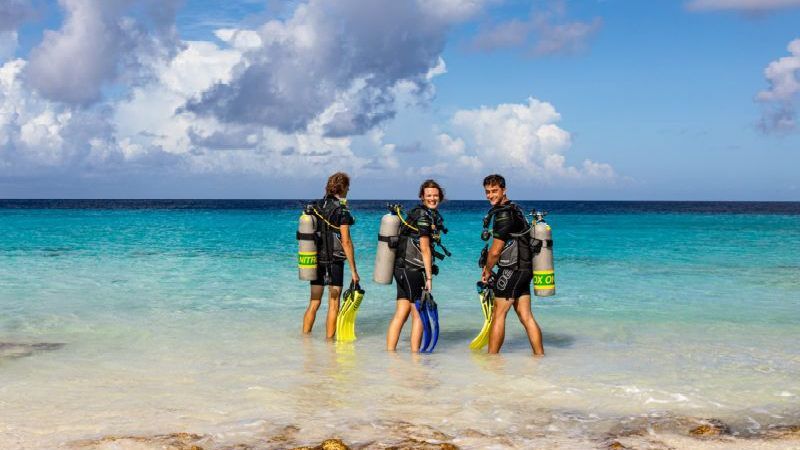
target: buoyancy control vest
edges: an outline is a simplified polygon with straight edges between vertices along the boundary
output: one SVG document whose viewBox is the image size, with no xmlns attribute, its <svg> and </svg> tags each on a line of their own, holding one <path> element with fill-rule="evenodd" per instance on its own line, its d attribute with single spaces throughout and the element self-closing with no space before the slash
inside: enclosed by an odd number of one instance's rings
<svg viewBox="0 0 800 450">
<path fill-rule="evenodd" d="M 497 228 L 501 226 L 505 229 L 511 231 L 505 241 L 500 257 L 497 263 L 498 267 L 519 270 L 530 271 L 532 266 L 533 254 L 530 235 L 531 227 L 520 207 L 512 202 L 492 207 L 483 220 L 483 231 L 481 237 L 483 241 L 488 241 L 490 237 L 499 238 Z M 479 267 L 484 267 L 488 256 L 488 243 L 483 248 L 479 262 Z M 489 229 L 490 224 L 494 229 Z"/>
<path fill-rule="evenodd" d="M 306 214 L 313 215 L 316 219 L 315 235 L 318 252 L 318 262 L 323 265 L 346 260 L 346 255 L 342 246 L 340 226 L 343 224 L 352 225 L 354 221 L 346 205 L 346 200 L 340 200 L 334 196 L 327 196 L 306 206 Z"/>
<path fill-rule="evenodd" d="M 437 210 L 428 208 L 419 204 L 410 211 L 405 219 L 401 218 L 401 222 L 398 239 L 395 267 L 424 270 L 424 263 L 420 243 L 422 235 L 420 228 L 426 228 L 430 230 L 430 239 L 431 251 L 434 258 L 442 260 L 451 253 L 441 244 L 441 233 L 447 233 L 443 218 Z M 434 276 L 438 271 L 438 267 L 434 263 L 432 269 Z M 444 253 L 440 253 L 434 249 L 435 244 L 439 246 Z"/>
</svg>

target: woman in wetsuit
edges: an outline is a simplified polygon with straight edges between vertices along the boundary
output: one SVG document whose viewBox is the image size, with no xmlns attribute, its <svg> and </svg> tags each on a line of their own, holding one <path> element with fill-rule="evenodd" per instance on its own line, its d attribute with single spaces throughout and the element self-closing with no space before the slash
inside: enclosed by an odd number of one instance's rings
<svg viewBox="0 0 800 450">
<path fill-rule="evenodd" d="M 419 190 L 420 204 L 413 208 L 401 223 L 394 272 L 394 279 L 397 286 L 396 309 L 387 331 L 387 350 L 391 351 L 395 350 L 403 327 L 410 313 L 412 317 L 411 340 L 411 352 L 419 352 L 423 325 L 419 314 L 415 306 L 415 301 L 421 298 L 423 291 L 432 291 L 432 278 L 439 270 L 433 261 L 434 257 L 443 257 L 433 250 L 434 243 L 439 241 L 441 232 L 445 229 L 443 219 L 437 208 L 444 199 L 445 193 L 441 186 L 435 181 L 430 179 L 423 182 Z"/>
</svg>

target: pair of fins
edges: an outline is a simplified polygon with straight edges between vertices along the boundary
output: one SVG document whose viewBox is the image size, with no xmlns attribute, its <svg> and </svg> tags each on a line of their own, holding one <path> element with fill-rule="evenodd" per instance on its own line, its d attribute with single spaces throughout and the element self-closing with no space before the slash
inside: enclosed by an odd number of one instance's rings
<svg viewBox="0 0 800 450">
<path fill-rule="evenodd" d="M 432 294 L 428 291 L 423 291 L 422 297 L 415 302 L 415 306 L 420 316 L 423 326 L 423 334 L 420 349 L 420 353 L 432 353 L 437 344 L 439 335 L 439 327 L 438 308 L 436 303 L 433 298 Z"/>
<path fill-rule="evenodd" d="M 347 342 L 356 340 L 355 329 L 355 324 L 358 310 L 363 299 L 365 291 L 361 288 L 359 284 L 351 282 L 350 287 L 343 293 L 343 301 L 337 316 L 336 329 L 336 337 L 337 341 L 342 341 Z"/>
<path fill-rule="evenodd" d="M 477 283 L 478 296 L 479 300 L 485 320 L 479 333 L 472 341 L 469 347 L 473 350 L 479 350 L 488 344 L 492 321 L 494 305 L 494 296 L 493 291 L 489 285 L 481 282 Z"/>
</svg>

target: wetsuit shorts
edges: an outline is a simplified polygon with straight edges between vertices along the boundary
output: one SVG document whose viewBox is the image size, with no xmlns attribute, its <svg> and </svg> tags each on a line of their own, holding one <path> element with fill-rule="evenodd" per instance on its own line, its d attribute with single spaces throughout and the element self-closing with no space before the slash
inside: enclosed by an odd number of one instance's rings
<svg viewBox="0 0 800 450">
<path fill-rule="evenodd" d="M 531 287 L 532 275 L 531 271 L 519 271 L 511 269 L 499 269 L 497 277 L 493 290 L 496 298 L 515 299 L 526 295 L 530 296 L 531 292 Z"/>
<path fill-rule="evenodd" d="M 397 299 L 407 299 L 413 302 L 421 298 L 425 283 L 424 271 L 420 270 L 415 270 L 407 268 L 395 268 L 394 273 L 394 277 L 397 287 Z"/>
<path fill-rule="evenodd" d="M 317 264 L 317 279 L 309 282 L 313 286 L 326 286 L 324 285 L 343 287 L 344 269 L 344 261 L 327 264 Z M 326 282 L 326 268 L 328 268 L 329 278 L 328 282 Z"/>
</svg>

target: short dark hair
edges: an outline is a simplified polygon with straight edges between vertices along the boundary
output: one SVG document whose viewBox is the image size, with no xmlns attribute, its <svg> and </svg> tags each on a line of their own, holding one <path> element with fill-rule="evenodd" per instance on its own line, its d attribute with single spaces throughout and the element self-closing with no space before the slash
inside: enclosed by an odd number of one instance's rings
<svg viewBox="0 0 800 450">
<path fill-rule="evenodd" d="M 423 182 L 420 187 L 419 192 L 419 198 L 423 198 L 425 188 L 435 188 L 439 190 L 439 194 L 440 198 L 439 201 L 442 202 L 445 200 L 445 191 L 436 181 L 432 179 L 428 179 Z"/>
<path fill-rule="evenodd" d="M 327 182 L 326 189 L 326 195 L 333 195 L 340 196 L 344 195 L 349 188 L 350 180 L 349 176 L 343 172 L 337 172 L 330 176 Z"/>
<path fill-rule="evenodd" d="M 496 185 L 505 190 L 506 185 L 505 178 L 498 174 L 492 174 L 484 178 L 483 185 L 484 187 L 488 186 L 492 186 Z"/>
</svg>

